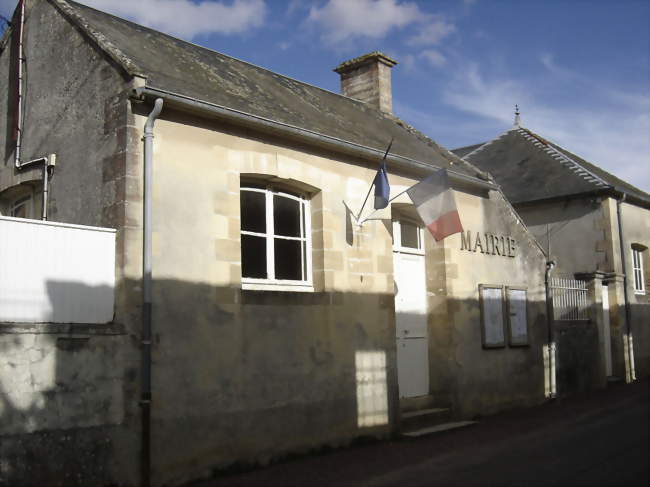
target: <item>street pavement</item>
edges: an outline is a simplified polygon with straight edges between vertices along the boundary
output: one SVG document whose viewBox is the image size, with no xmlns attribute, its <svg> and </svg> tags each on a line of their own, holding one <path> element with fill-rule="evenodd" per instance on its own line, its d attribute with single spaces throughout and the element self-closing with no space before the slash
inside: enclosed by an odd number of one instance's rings
<svg viewBox="0 0 650 487">
<path fill-rule="evenodd" d="M 293 486 L 297 487 L 340 486 L 587 486 L 648 486 L 649 437 L 648 433 L 649 381 L 645 380 L 630 385 L 618 384 L 601 391 L 596 391 L 556 400 L 533 408 L 521 409 L 483 418 L 478 424 L 460 429 L 412 439 L 400 439 L 360 445 L 323 454 L 299 457 L 252 471 L 226 474 L 190 485 L 194 487 Z"/>
</svg>

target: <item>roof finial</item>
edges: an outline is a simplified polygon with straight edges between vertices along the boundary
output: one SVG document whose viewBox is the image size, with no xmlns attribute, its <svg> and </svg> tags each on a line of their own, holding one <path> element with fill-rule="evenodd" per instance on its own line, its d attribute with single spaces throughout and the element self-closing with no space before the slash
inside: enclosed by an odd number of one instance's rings
<svg viewBox="0 0 650 487">
<path fill-rule="evenodd" d="M 519 109 L 517 103 L 515 106 L 515 113 L 514 126 L 518 128 L 519 126 L 520 128 L 521 121 Z"/>
</svg>

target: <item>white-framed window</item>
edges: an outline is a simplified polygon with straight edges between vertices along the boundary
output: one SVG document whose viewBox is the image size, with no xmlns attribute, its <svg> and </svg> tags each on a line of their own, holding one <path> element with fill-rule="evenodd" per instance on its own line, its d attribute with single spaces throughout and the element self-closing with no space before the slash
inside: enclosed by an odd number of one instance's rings
<svg viewBox="0 0 650 487">
<path fill-rule="evenodd" d="M 406 219 L 393 220 L 393 250 L 399 252 L 411 253 L 415 254 L 424 255 L 424 248 L 423 231 L 422 227 L 413 222 Z"/>
<path fill-rule="evenodd" d="M 310 200 L 300 194 L 288 192 L 265 184 L 243 184 L 240 190 L 241 216 L 241 243 L 242 289 L 313 291 L 312 273 Z"/>
<path fill-rule="evenodd" d="M 632 255 L 633 277 L 635 294 L 645 294 L 644 258 L 644 255 L 648 249 L 636 244 L 632 246 Z"/>
</svg>

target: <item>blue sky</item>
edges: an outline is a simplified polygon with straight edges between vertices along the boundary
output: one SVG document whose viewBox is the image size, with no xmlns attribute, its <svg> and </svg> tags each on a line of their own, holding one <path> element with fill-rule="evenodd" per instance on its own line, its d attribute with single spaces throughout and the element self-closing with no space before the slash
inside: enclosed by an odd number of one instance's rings
<svg viewBox="0 0 650 487">
<path fill-rule="evenodd" d="M 339 92 L 338 76 L 331 71 L 339 62 L 373 50 L 382 50 L 400 62 L 393 70 L 394 112 L 449 149 L 489 140 L 511 127 L 515 102 L 521 107 L 523 125 L 650 193 L 650 0 L 448 0 L 442 1 L 368 0 L 84 0 L 86 4 L 331 91 Z M 9 18 L 17 0 L 0 0 L 0 14 Z"/>
</svg>

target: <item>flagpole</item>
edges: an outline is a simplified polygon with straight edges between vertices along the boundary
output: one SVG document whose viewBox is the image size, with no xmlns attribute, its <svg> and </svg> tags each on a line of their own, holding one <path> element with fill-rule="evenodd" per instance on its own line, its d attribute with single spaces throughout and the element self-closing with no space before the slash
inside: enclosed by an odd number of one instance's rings
<svg viewBox="0 0 650 487">
<path fill-rule="evenodd" d="M 388 203 L 392 202 L 394 200 L 408 191 L 412 186 L 411 186 L 388 200 Z M 358 224 L 361 225 L 366 221 L 374 214 L 379 210 L 375 210 L 369 214 L 363 221 Z"/>
<path fill-rule="evenodd" d="M 355 219 L 358 221 L 364 208 L 370 194 L 374 185 L 374 179 L 373 182 L 370 186 L 361 208 L 358 213 Z M 394 137 L 392 137 L 390 142 L 382 159 L 380 163 L 380 164 L 384 162 L 389 152 L 391 147 L 394 140 Z"/>
<path fill-rule="evenodd" d="M 374 185 L 374 179 L 373 182 L 370 186 L 363 203 L 362 206 L 357 215 L 355 218 L 358 221 L 361 214 L 364 208 L 368 198 L 371 192 Z"/>
</svg>

